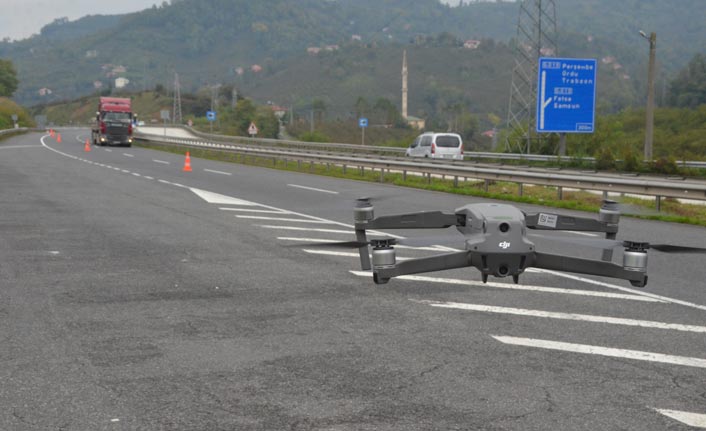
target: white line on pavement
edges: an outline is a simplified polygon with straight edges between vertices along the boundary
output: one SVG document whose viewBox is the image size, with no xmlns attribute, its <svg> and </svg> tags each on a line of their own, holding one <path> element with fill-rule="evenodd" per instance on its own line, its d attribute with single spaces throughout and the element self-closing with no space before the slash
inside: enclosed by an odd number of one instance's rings
<svg viewBox="0 0 706 431">
<path fill-rule="evenodd" d="M 343 252 L 339 252 L 323 250 L 301 249 L 303 251 L 310 254 L 323 255 L 333 256 L 340 257 L 359 257 L 358 253 Z M 396 260 L 401 261 L 410 260 L 410 258 L 401 257 L 397 257 Z"/>
<path fill-rule="evenodd" d="M 161 164 L 169 165 L 170 163 L 171 162 L 159 160 L 155 159 L 153 159 L 153 162 Z"/>
<path fill-rule="evenodd" d="M 263 225 L 259 225 L 259 227 L 267 229 L 289 230 L 296 231 L 318 232 L 323 233 L 345 234 L 349 235 L 353 233 L 353 231 L 347 230 L 323 229 L 315 228 L 310 228 L 290 226 L 285 226 Z M 377 236 L 381 236 L 383 234 L 373 234 Z M 370 232 L 367 233 L 370 234 Z"/>
<path fill-rule="evenodd" d="M 550 274 L 556 276 L 586 283 L 605 287 L 647 297 L 653 298 L 665 302 L 681 305 L 706 311 L 706 306 L 655 294 L 635 289 L 620 286 L 591 279 L 570 274 L 549 270 L 530 268 L 526 271 L 530 272 Z"/>
<path fill-rule="evenodd" d="M 134 155 L 127 153 L 123 153 L 123 155 L 127 157 L 134 158 Z"/>
<path fill-rule="evenodd" d="M 281 215 L 290 214 L 287 212 L 271 210 L 262 210 L 246 208 L 234 208 L 222 207 L 218 209 L 225 211 L 238 212 L 264 213 L 267 214 L 283 214 Z"/>
<path fill-rule="evenodd" d="M 672 330 L 685 332 L 706 333 L 706 327 L 702 326 L 669 323 L 621 318 L 580 314 L 555 312 L 483 305 L 475 304 L 447 302 L 442 302 L 423 300 L 414 300 L 417 302 L 435 307 L 484 312 L 491 313 L 544 318 L 587 322 L 640 327 L 644 328 Z"/>
<path fill-rule="evenodd" d="M 505 344 L 537 348 L 577 353 L 598 355 L 607 357 L 622 358 L 644 361 L 704 368 L 706 368 L 706 359 L 668 355 L 657 353 L 643 351 L 629 350 L 596 346 L 552 341 L 548 340 L 490 335 L 495 339 Z"/>
<path fill-rule="evenodd" d="M 673 419 L 683 423 L 690 427 L 694 427 L 706 429 L 706 414 L 700 414 L 681 411 L 662 409 L 654 409 L 658 412 Z"/>
<path fill-rule="evenodd" d="M 480 287 L 527 291 L 547 293 L 553 293 L 616 299 L 633 300 L 647 302 L 663 302 L 656 299 L 646 297 L 638 295 L 633 295 L 575 289 L 556 288 L 550 287 L 503 283 L 492 282 L 484 283 L 480 281 L 455 279 L 410 275 L 395 277 L 397 279 L 411 281 L 418 281 L 430 283 L 435 283 L 461 285 L 472 287 Z M 372 275 L 370 272 L 360 271 L 350 271 L 355 275 L 364 277 L 368 277 Z"/>
<path fill-rule="evenodd" d="M 303 238 L 294 237 L 278 237 L 277 240 L 288 241 L 313 242 L 317 243 L 321 243 L 332 242 L 332 240 L 330 239 Z M 440 251 L 438 248 L 432 247 L 416 247 L 410 246 L 396 245 L 395 248 L 398 249 L 408 249 L 412 250 L 433 251 L 437 252 Z"/>
<path fill-rule="evenodd" d="M 332 222 L 323 220 L 301 219 L 283 218 L 260 216 L 235 215 L 238 218 L 247 219 L 276 221 L 289 222 L 309 223 L 318 224 L 333 224 Z"/>
<path fill-rule="evenodd" d="M 112 150 L 110 149 L 105 148 L 104 151 L 108 152 L 112 152 Z"/>
<path fill-rule="evenodd" d="M 288 187 L 296 188 L 301 189 L 318 192 L 330 194 L 339 194 L 339 192 L 316 188 L 298 185 L 292 184 L 287 184 Z"/>
<path fill-rule="evenodd" d="M 203 170 L 206 172 L 223 175 L 229 176 L 233 175 L 230 173 L 221 171 L 206 169 Z"/>
</svg>

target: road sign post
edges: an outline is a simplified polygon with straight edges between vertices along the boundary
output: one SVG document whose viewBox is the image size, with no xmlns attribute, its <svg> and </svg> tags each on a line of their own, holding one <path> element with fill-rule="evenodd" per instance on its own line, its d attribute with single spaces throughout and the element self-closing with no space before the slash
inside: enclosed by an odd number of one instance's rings
<svg viewBox="0 0 706 431">
<path fill-rule="evenodd" d="M 213 124 L 216 120 L 217 119 L 217 115 L 216 111 L 210 110 L 206 112 L 206 117 L 210 124 L 210 132 L 213 133 Z"/>
<path fill-rule="evenodd" d="M 368 119 L 363 117 L 359 119 L 359 127 L 361 128 L 362 140 L 362 144 L 364 147 L 365 143 L 365 130 L 368 126 Z"/>
<path fill-rule="evenodd" d="M 166 125 L 170 118 L 170 111 L 168 110 L 161 110 L 160 112 L 160 116 L 163 121 L 164 125 L 164 136 L 166 136 L 167 135 L 166 130 Z"/>
<path fill-rule="evenodd" d="M 537 118 L 536 129 L 537 133 L 593 133 L 595 125 L 595 98 L 597 63 L 594 59 L 552 58 L 540 58 L 538 72 Z"/>
<path fill-rule="evenodd" d="M 258 129 L 255 123 L 253 122 L 251 122 L 249 126 L 248 131 L 248 132 L 252 139 L 253 138 L 258 134 Z"/>
</svg>

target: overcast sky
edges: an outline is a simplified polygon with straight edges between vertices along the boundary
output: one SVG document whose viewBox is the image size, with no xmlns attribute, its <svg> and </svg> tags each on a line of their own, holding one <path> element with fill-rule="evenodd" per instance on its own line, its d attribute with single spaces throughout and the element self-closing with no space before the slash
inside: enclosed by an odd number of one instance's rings
<svg viewBox="0 0 706 431">
<path fill-rule="evenodd" d="M 161 4 L 163 0 L 0 0 L 0 40 L 8 37 L 14 40 L 26 38 L 39 32 L 42 27 L 58 18 L 67 17 L 72 21 L 87 15 L 108 14 L 119 14 L 138 11 L 148 8 L 155 4 Z M 458 0 L 439 0 L 445 3 L 458 4 Z"/>
<path fill-rule="evenodd" d="M 0 0 L 0 39 L 8 37 L 12 39 L 22 39 L 39 32 L 42 27 L 57 18 L 68 17 L 71 21 L 87 15 L 106 14 L 119 14 L 138 11 L 148 8 L 155 4 L 161 4 L 161 0 L 17 0 Z"/>
</svg>

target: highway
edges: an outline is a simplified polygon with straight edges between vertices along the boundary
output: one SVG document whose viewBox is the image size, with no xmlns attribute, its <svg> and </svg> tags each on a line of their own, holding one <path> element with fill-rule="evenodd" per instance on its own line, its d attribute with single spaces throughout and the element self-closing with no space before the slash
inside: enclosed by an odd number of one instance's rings
<svg viewBox="0 0 706 431">
<path fill-rule="evenodd" d="M 192 172 L 183 172 L 184 156 L 139 148 L 97 147 L 83 151 L 89 131 L 65 129 L 60 143 L 45 134 L 33 133 L 0 141 L 0 328 L 0 430 L 685 430 L 706 428 L 706 263 L 704 256 L 650 254 L 648 287 L 639 290 L 622 281 L 539 271 L 527 272 L 517 287 L 504 278 L 483 286 L 475 269 L 425 274 L 376 286 L 351 254 L 305 247 L 308 241 L 352 240 L 352 203 L 359 196 L 376 196 L 376 215 L 428 210 L 452 210 L 478 199 L 191 158 Z M 622 218 L 619 238 L 700 246 L 706 243 L 705 228 Z M 540 250 L 598 258 L 601 252 L 534 237 Z M 432 250 L 399 249 L 398 257 L 427 256 Z M 580 238 L 586 234 L 564 233 L 563 237 Z M 394 230 L 399 235 L 428 234 Z M 530 212 L 542 208 L 519 205 Z"/>
</svg>

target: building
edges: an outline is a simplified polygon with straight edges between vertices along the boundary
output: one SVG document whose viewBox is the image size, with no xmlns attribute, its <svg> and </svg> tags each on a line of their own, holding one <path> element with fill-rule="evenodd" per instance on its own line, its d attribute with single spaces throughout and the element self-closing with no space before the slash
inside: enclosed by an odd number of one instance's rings
<svg viewBox="0 0 706 431">
<path fill-rule="evenodd" d="M 404 50 L 403 53 L 402 78 L 402 110 L 401 114 L 404 120 L 412 127 L 421 130 L 425 129 L 425 120 L 423 119 L 411 116 L 408 115 L 408 70 L 406 50 Z"/>
<path fill-rule="evenodd" d="M 466 40 L 464 43 L 464 48 L 469 49 L 476 49 L 480 46 L 481 42 L 480 40 Z"/>
<path fill-rule="evenodd" d="M 122 77 L 120 77 L 115 79 L 115 88 L 117 89 L 121 89 L 126 87 L 130 82 L 130 80 L 126 78 Z"/>
</svg>

